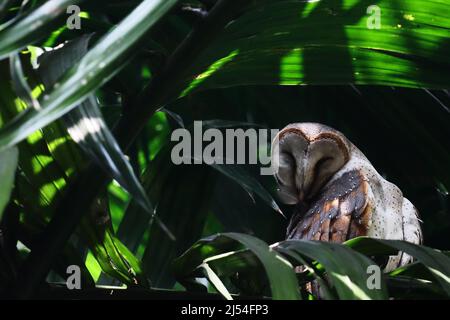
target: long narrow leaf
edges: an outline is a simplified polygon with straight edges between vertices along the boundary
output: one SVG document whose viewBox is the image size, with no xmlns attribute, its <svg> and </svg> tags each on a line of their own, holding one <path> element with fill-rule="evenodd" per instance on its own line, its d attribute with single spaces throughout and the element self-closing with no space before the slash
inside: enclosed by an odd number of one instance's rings
<svg viewBox="0 0 450 320">
<path fill-rule="evenodd" d="M 52 0 L 47 1 L 38 8 L 15 23 L 4 28 L 3 30 L 0 24 L 0 59 L 2 59 L 11 53 L 15 52 L 32 43 L 38 40 L 46 33 L 41 32 L 46 29 L 48 24 L 52 22 L 56 18 L 66 12 L 68 6 L 80 4 L 83 0 Z"/>
<path fill-rule="evenodd" d="M 223 283 L 217 275 L 210 267 L 207 263 L 203 263 L 201 267 L 204 269 L 206 275 L 211 282 L 215 287 L 219 293 L 220 293 L 228 300 L 233 300 L 229 292 Z"/>
<path fill-rule="evenodd" d="M 9 201 L 10 197 L 14 184 L 14 178 L 17 166 L 18 160 L 18 148 L 11 148 L 0 152 L 0 222 L 1 220 L 3 211 Z"/>
<path fill-rule="evenodd" d="M 388 247 L 397 249 L 399 251 L 404 252 L 414 257 L 426 267 L 436 279 L 447 293 L 450 294 L 450 259 L 446 254 L 435 249 L 430 248 L 413 244 L 408 242 L 395 240 L 387 240 L 367 238 L 359 238 L 352 241 L 353 246 L 378 248 L 377 251 L 381 247 Z"/>
<path fill-rule="evenodd" d="M 13 121 L 0 129 L 0 150 L 17 143 L 24 139 L 33 132 L 45 126 L 68 112 L 77 106 L 97 88 L 106 82 L 119 71 L 119 67 L 132 55 L 134 46 L 156 22 L 176 4 L 177 0 L 146 0 L 133 10 L 119 25 L 106 35 L 85 55 L 81 61 L 67 72 L 42 99 L 40 111 L 28 109 Z"/>
<path fill-rule="evenodd" d="M 22 66 L 20 59 L 20 55 L 17 53 L 12 53 L 10 59 L 10 65 L 11 77 L 14 89 L 17 95 L 22 99 L 25 104 L 38 110 L 40 107 L 38 101 L 32 96 L 30 87 L 26 81 Z"/>
<path fill-rule="evenodd" d="M 153 206 L 147 197 L 143 188 L 139 180 L 125 155 L 107 126 L 103 118 L 96 100 L 94 96 L 90 96 L 86 101 L 63 117 L 73 140 L 78 143 L 89 156 L 95 161 L 119 183 L 123 188 L 129 192 L 140 205 L 149 215 L 154 216 L 154 211 Z M 86 53 L 90 36 L 84 36 L 67 44 L 63 47 L 44 54 L 41 60 L 39 72 L 46 88 L 52 87 L 58 80 L 61 75 L 81 58 Z M 157 221 L 170 237 L 175 238 L 158 218 Z"/>
<path fill-rule="evenodd" d="M 239 184 L 252 198 L 254 201 L 253 194 L 258 195 L 262 200 L 272 208 L 279 213 L 284 216 L 280 208 L 275 200 L 272 196 L 261 184 L 258 180 L 253 177 L 241 167 L 238 165 L 220 165 L 214 164 L 210 166 L 214 167 L 213 168 Z"/>
<path fill-rule="evenodd" d="M 198 56 L 191 73 L 191 77 L 187 78 L 182 96 L 199 89 L 247 85 L 269 85 L 340 84 L 349 83 L 387 85 L 407 87 L 426 87 L 447 88 L 450 81 L 448 73 L 442 74 L 441 69 L 449 67 L 450 7 L 447 0 L 428 1 L 420 0 L 383 0 L 374 2 L 369 0 L 333 0 L 301 1 L 283 0 L 279 1 L 259 1 L 243 15 L 231 22 L 202 55 Z M 379 14 L 379 25 L 374 25 L 375 13 Z"/>
<path fill-rule="evenodd" d="M 204 263 L 212 259 L 215 255 L 226 252 L 226 248 L 232 249 L 237 247 L 225 239 L 231 239 L 243 245 L 256 255 L 265 270 L 270 286 L 272 293 L 272 298 L 275 299 L 295 300 L 300 299 L 299 290 L 296 277 L 292 265 L 279 254 L 273 250 L 263 241 L 249 235 L 236 233 L 224 233 L 213 237 L 201 240 L 196 244 L 175 262 L 175 267 L 177 274 L 189 273 L 193 271 Z"/>
<path fill-rule="evenodd" d="M 269 279 L 273 299 L 281 299 L 285 300 L 300 299 L 298 287 L 294 271 L 292 265 L 280 255 L 269 247 L 266 243 L 252 236 L 236 233 L 225 233 L 224 236 L 229 237 L 240 242 L 254 253 L 259 259 L 264 266 L 266 272 Z"/>
<path fill-rule="evenodd" d="M 369 275 L 367 270 L 369 266 L 376 264 L 365 256 L 342 245 L 316 241 L 306 241 L 290 240 L 279 243 L 278 246 L 283 248 L 292 250 L 299 254 L 311 259 L 318 261 L 326 270 L 334 285 L 341 299 L 387 299 L 386 284 L 380 279 L 381 288 L 377 289 L 370 289 L 367 284 Z"/>
</svg>

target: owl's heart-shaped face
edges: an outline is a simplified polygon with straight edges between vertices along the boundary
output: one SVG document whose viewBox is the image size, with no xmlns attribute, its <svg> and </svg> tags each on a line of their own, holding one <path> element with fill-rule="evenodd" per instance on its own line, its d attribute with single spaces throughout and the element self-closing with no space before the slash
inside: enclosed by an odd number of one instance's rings
<svg viewBox="0 0 450 320">
<path fill-rule="evenodd" d="M 349 148 L 350 144 L 346 138 L 339 132 L 331 128 L 321 124 L 311 123 L 297 123 L 286 126 L 276 137 L 272 146 L 272 166 L 274 174 L 279 186 L 281 200 L 288 204 L 294 204 L 312 198 L 329 179 L 335 173 L 344 166 L 349 159 Z"/>
</svg>

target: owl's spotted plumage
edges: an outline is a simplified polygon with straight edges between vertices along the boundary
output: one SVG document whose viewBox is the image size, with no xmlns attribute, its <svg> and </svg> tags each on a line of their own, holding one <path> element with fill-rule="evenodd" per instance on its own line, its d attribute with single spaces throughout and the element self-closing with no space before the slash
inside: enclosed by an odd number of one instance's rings
<svg viewBox="0 0 450 320">
<path fill-rule="evenodd" d="M 326 241 L 339 243 L 358 236 L 366 236 L 375 238 L 403 240 L 418 244 L 422 242 L 422 235 L 416 209 L 403 195 L 398 187 L 384 179 L 375 169 L 364 155 L 341 133 L 325 125 L 313 123 L 296 123 L 288 126 L 279 133 L 272 146 L 272 163 L 277 181 L 279 185 L 281 198 L 288 204 L 296 204 L 287 232 L 287 239 L 301 239 Z M 401 253 L 390 258 L 385 269 L 390 270 L 410 262 L 411 257 Z"/>
</svg>

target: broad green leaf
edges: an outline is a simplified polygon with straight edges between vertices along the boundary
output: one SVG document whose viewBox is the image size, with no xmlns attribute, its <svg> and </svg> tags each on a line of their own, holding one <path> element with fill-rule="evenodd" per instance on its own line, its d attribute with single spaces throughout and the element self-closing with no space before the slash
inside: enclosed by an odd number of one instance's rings
<svg viewBox="0 0 450 320">
<path fill-rule="evenodd" d="M 148 287 L 147 280 L 143 273 L 140 263 L 122 242 L 112 234 L 110 226 L 93 226 L 92 221 L 86 220 L 82 222 L 84 230 L 87 233 L 91 249 L 96 259 L 99 263 L 103 271 L 109 275 L 129 285 L 140 285 L 138 286 Z"/>
<path fill-rule="evenodd" d="M 17 51 L 38 40 L 44 36 L 46 31 L 50 31 L 47 26 L 61 15 L 66 13 L 68 6 L 80 4 L 83 0 L 49 0 L 36 9 L 25 15 L 16 22 L 11 25 L 4 26 L 0 25 L 0 59 L 2 59 L 9 54 Z"/>
<path fill-rule="evenodd" d="M 427 269 L 425 265 L 420 262 L 416 261 L 415 262 L 399 267 L 395 269 L 388 274 L 391 276 L 404 276 L 412 278 L 428 280 L 429 281 L 434 281 L 435 278 L 433 274 Z"/>
<path fill-rule="evenodd" d="M 398 253 L 398 250 L 394 249 L 393 247 L 383 243 L 370 240 L 370 238 L 364 237 L 358 237 L 345 241 L 347 242 L 343 243 L 352 249 L 361 253 L 365 255 L 394 255 Z"/>
<path fill-rule="evenodd" d="M 86 101 L 63 117 L 65 125 L 73 140 L 81 146 L 83 150 L 118 182 L 122 186 L 133 195 L 137 202 L 147 213 L 149 217 L 153 214 L 153 208 L 144 191 L 127 158 L 122 152 L 119 146 L 104 120 L 95 97 L 91 95 Z M 110 224 L 105 231 L 98 227 L 94 219 L 89 219 L 84 224 L 83 232 L 88 236 L 91 250 L 105 273 L 129 284 L 138 284 L 146 286 L 146 279 L 140 274 L 142 273 L 139 261 L 134 256 L 113 234 L 113 229 Z M 74 64 L 86 53 L 90 36 L 85 36 L 70 42 L 60 48 L 44 54 L 40 59 L 40 66 L 38 71 L 45 87 L 50 88 L 56 83 L 61 75 Z M 130 274 L 128 270 L 135 270 Z M 143 210 L 139 210 L 141 215 Z M 104 213 L 109 215 L 109 211 Z"/>
<path fill-rule="evenodd" d="M 297 282 L 292 265 L 280 255 L 261 240 L 249 235 L 234 233 L 224 233 L 223 235 L 231 238 L 241 243 L 255 254 L 264 266 L 270 285 L 272 292 L 272 298 L 275 299 L 288 300 L 295 299 L 300 299 Z"/>
<path fill-rule="evenodd" d="M 223 278 L 225 283 L 231 283 L 237 288 L 241 295 L 247 295 L 257 297 L 270 296 L 270 284 L 268 281 L 264 267 L 255 253 L 249 249 L 239 249 L 240 247 L 235 250 L 215 255 L 209 258 L 205 259 L 205 261 L 214 271 L 218 277 Z M 181 283 L 184 285 L 190 281 L 195 280 L 189 277 L 188 279 L 180 279 Z M 235 240 L 228 239 L 233 242 Z"/>
<path fill-rule="evenodd" d="M 42 186 L 40 190 L 45 200 L 42 204 L 51 205 L 56 197 L 64 188 L 69 177 L 77 170 L 83 167 L 83 159 L 74 145 L 73 141 L 70 140 L 64 125 L 59 122 L 55 122 L 39 131 L 35 132 L 28 138 L 28 142 L 22 148 L 21 154 L 23 155 L 20 165 L 26 176 L 26 181 L 38 188 Z M 35 80 L 35 74 L 30 72 L 29 74 L 25 75 L 20 57 L 18 53 L 13 53 L 10 58 L 10 73 L 13 87 L 18 97 L 15 101 L 15 105 L 13 108 L 7 101 L 5 103 L 9 110 L 5 112 L 15 115 L 26 107 L 33 108 L 38 111 L 41 107 L 37 99 L 42 92 L 42 87 L 39 81 Z M 39 176 L 44 175 L 44 171 L 47 176 L 45 180 L 37 178 Z M 45 216 L 51 216 L 51 211 L 48 207 Z M 36 89 L 31 90 L 28 79 Z M 31 165 L 26 163 L 31 160 Z M 27 57 L 23 55 L 23 60 Z M 37 204 L 32 204 L 33 208 Z"/>
<path fill-rule="evenodd" d="M 279 254 L 268 246 L 265 242 L 252 236 L 236 233 L 223 233 L 213 237 L 201 240 L 179 258 L 175 262 L 175 269 L 178 275 L 189 273 L 193 271 L 204 263 L 214 260 L 214 256 L 224 252 L 223 248 L 233 248 L 233 244 L 228 241 L 221 239 L 226 238 L 232 239 L 244 246 L 257 256 L 258 259 L 263 266 L 269 282 L 273 299 L 292 300 L 300 299 L 299 290 L 296 277 L 292 265 Z M 195 266 L 192 270 L 189 266 Z"/>
<path fill-rule="evenodd" d="M 70 151 L 69 142 L 67 138 L 67 133 L 61 134 L 58 124 L 55 123 L 45 129 L 46 133 L 53 133 L 44 137 L 43 131 L 38 131 L 29 136 L 27 140 L 19 145 L 19 161 L 20 169 L 23 174 L 17 176 L 17 200 L 20 205 L 26 209 L 24 213 L 24 219 L 36 225 L 41 225 L 44 220 L 51 216 L 54 202 L 63 192 L 66 182 L 66 178 L 77 168 L 74 164 L 82 165 L 83 161 Z M 6 76 L 0 79 L 0 89 L 2 93 L 0 96 L 0 112 L 2 119 L 7 121 L 11 119 L 24 109 L 24 103 L 15 94 L 12 87 L 13 81 L 8 77 L 9 69 L 5 60 L 0 63 L 0 70 Z M 70 159 L 73 161 L 62 163 L 61 159 Z"/>
<path fill-rule="evenodd" d="M 378 243 L 386 247 L 391 247 L 408 254 L 414 257 L 426 267 L 440 284 L 445 291 L 450 295 L 450 258 L 444 253 L 438 250 L 423 246 L 416 245 L 408 242 L 396 240 L 387 240 L 367 238 L 362 238 L 356 241 L 366 244 L 366 246 L 375 247 L 373 243 Z"/>
<path fill-rule="evenodd" d="M 115 28 L 103 37 L 81 60 L 65 74 L 43 98 L 41 102 L 41 110 L 28 109 L 0 130 L 0 149 L 16 144 L 38 129 L 43 127 L 70 111 L 82 102 L 96 89 L 108 81 L 133 54 L 137 43 L 156 22 L 176 4 L 177 0 L 145 0 L 137 7 Z"/>
<path fill-rule="evenodd" d="M 325 269 L 332 282 L 335 287 L 340 299 L 387 299 L 387 294 L 386 285 L 381 278 L 381 289 L 368 289 L 368 279 L 371 274 L 368 274 L 368 267 L 376 264 L 365 256 L 342 245 L 324 242 L 312 241 L 288 240 L 278 244 L 279 247 L 291 250 L 301 255 L 319 262 Z"/>
<path fill-rule="evenodd" d="M 256 269 L 263 269 L 263 267 L 259 261 L 259 259 L 254 253 L 254 252 L 248 249 L 239 249 L 241 250 L 230 251 L 222 254 L 218 254 L 204 260 L 215 270 L 215 271 L 219 277 L 228 277 L 232 276 L 237 273 L 252 271 L 255 272 Z M 260 281 L 262 279 L 257 279 Z"/>
<path fill-rule="evenodd" d="M 197 89 L 243 85 L 268 85 L 345 84 L 350 83 L 413 87 L 447 88 L 450 81 L 450 75 L 441 73 L 442 67 L 449 68 L 450 6 L 447 0 L 428 1 L 420 0 L 380 0 L 375 3 L 369 0 L 320 0 L 312 2 L 285 0 L 258 2 L 241 16 L 228 24 L 223 31 L 195 61 L 190 78 L 186 78 L 183 96 Z M 369 28 L 374 15 L 366 13 L 372 4 L 381 10 L 381 28 Z"/>
<path fill-rule="evenodd" d="M 301 255 L 296 252 L 295 251 L 279 247 L 275 248 L 285 256 L 293 259 L 296 263 L 296 264 L 300 263 L 304 267 L 305 267 L 308 272 L 311 273 L 314 278 L 318 283 L 320 287 L 321 293 L 323 292 L 323 298 L 330 300 L 335 299 L 335 296 L 331 292 L 328 285 L 322 277 L 324 276 L 319 275 L 311 264 L 304 259 Z"/>
<path fill-rule="evenodd" d="M 390 296 L 397 300 L 403 299 L 410 300 L 425 300 L 448 299 L 448 296 L 444 290 L 437 284 L 427 280 L 421 278 L 409 277 L 397 276 L 393 277 L 389 275 L 386 280 L 389 290 Z"/>
<path fill-rule="evenodd" d="M 104 120 L 95 96 L 90 96 L 81 105 L 68 113 L 63 118 L 67 126 L 68 131 L 74 141 L 80 145 L 84 151 L 106 171 L 114 179 L 126 190 L 130 193 L 143 209 L 150 215 L 154 214 L 153 206 L 147 197 L 139 179 L 134 172 L 127 158 L 107 126 Z M 90 36 L 84 36 L 71 42 L 60 48 L 44 54 L 40 60 L 39 73 L 46 88 L 52 88 L 61 75 L 65 72 L 74 64 L 80 60 L 87 51 Z M 158 218 L 157 221 L 164 230 L 172 237 L 174 236 L 170 232 Z"/>
<path fill-rule="evenodd" d="M 1 220 L 3 211 L 8 203 L 10 198 L 11 192 L 14 186 L 14 179 L 16 171 L 18 160 L 18 149 L 14 147 L 14 148 L 4 150 L 0 152 L 0 215 L 0 222 Z"/>
<path fill-rule="evenodd" d="M 98 224 L 97 218 L 87 215 L 84 220 L 81 230 L 82 237 L 86 240 L 98 261 L 106 273 L 130 285 L 140 285 L 147 286 L 146 278 L 142 274 L 139 262 L 123 244 L 115 238 L 109 225 Z M 83 45 L 87 47 L 87 41 L 90 37 L 84 37 L 78 46 L 71 43 L 66 47 L 73 50 L 66 52 L 62 49 L 53 51 L 48 56 L 44 55 L 41 75 L 47 87 L 58 78 L 80 53 L 83 53 Z M 39 134 L 40 141 L 44 142 L 43 146 L 50 151 L 49 161 L 57 162 L 60 166 L 77 169 L 77 166 L 72 164 L 76 157 L 70 161 L 65 157 L 61 157 L 55 152 L 55 148 L 52 144 L 52 137 L 57 136 L 58 126 L 65 128 L 64 123 L 58 121 L 34 134 Z M 32 95 L 25 80 L 18 58 L 13 56 L 12 78 L 20 92 L 24 102 L 31 103 Z M 66 261 L 83 260 L 75 255 L 80 253 L 83 258 L 84 247 L 78 253 L 72 250 L 70 255 L 67 249 L 64 254 L 59 260 Z M 69 141 L 65 140 L 60 142 L 57 148 L 64 148 L 63 153 L 67 156 L 76 154 L 79 150 L 70 150 Z M 31 185 L 39 183 L 32 171 L 26 170 L 27 180 Z M 37 204 L 26 205 L 26 216 L 31 216 L 36 213 L 33 208 Z M 95 103 L 97 118 L 102 119 L 97 105 Z M 43 172 L 48 171 L 46 167 L 40 167 L 34 166 Z M 37 145 L 36 140 L 29 148 L 36 149 Z M 64 184 L 69 177 L 63 174 L 62 176 Z M 41 226 L 45 224 L 41 217 L 34 217 L 40 220 Z M 64 267 L 59 267 L 57 271 L 65 273 Z M 51 212 L 47 208 L 46 216 L 51 216 Z M 46 61 L 50 61 L 54 64 L 48 65 Z M 22 143 L 22 147 L 28 147 Z M 98 212 L 108 213 L 100 210 Z M 83 267 L 83 272 L 87 271 Z"/>
</svg>

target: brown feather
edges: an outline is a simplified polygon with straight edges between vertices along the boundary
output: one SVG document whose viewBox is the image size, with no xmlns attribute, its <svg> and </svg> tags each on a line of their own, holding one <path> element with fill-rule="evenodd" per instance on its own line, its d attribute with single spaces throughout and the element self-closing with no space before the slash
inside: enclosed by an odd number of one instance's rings
<svg viewBox="0 0 450 320">
<path fill-rule="evenodd" d="M 315 199 L 311 202 L 310 209 L 305 209 L 305 207 L 295 212 L 288 227 L 287 238 L 292 239 L 319 240 L 333 242 L 342 242 L 353 237 L 366 235 L 370 219 L 371 209 L 368 205 L 368 184 L 359 171 L 355 170 L 343 174 L 340 178 L 335 180 Z"/>
<path fill-rule="evenodd" d="M 287 235 L 287 239 L 299 239 L 340 243 L 354 237 L 367 235 L 372 209 L 368 204 L 368 194 L 369 186 L 366 180 L 359 171 L 355 170 L 344 174 L 339 178 L 335 180 L 321 192 L 319 196 L 314 199 L 309 206 L 304 203 L 297 205 L 288 227 Z M 306 289 L 320 298 L 320 285 L 315 281 L 307 284 Z"/>
</svg>

